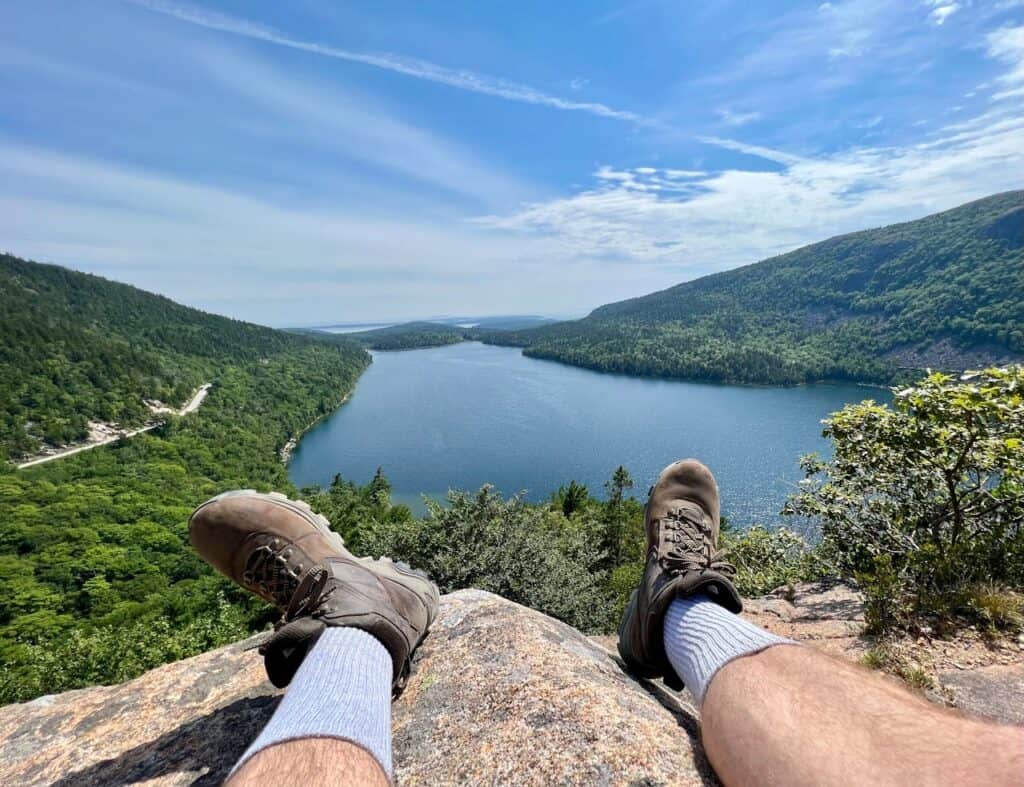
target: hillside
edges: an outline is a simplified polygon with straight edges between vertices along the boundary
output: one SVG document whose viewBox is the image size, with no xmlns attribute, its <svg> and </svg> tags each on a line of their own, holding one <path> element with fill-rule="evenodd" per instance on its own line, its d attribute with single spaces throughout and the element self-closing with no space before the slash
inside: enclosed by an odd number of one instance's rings
<svg viewBox="0 0 1024 787">
<path fill-rule="evenodd" d="M 508 316 L 465 318 L 409 322 L 345 334 L 327 334 L 323 330 L 305 329 L 298 332 L 322 337 L 326 335 L 343 336 L 374 350 L 386 351 L 429 348 L 459 343 L 467 339 L 476 338 L 478 334 L 494 331 L 519 330 L 534 328 L 555 323 L 553 319 L 534 316 L 509 315 Z"/>
<path fill-rule="evenodd" d="M 653 294 L 600 307 L 583 319 L 524 331 L 483 333 L 484 341 L 523 347 L 526 354 L 610 372 L 726 382 L 787 384 L 826 379 L 885 382 L 894 378 L 901 367 L 955 369 L 1024 359 L 1024 190 L 999 194 L 911 222 L 839 236 L 752 265 L 696 279 Z"/>
<path fill-rule="evenodd" d="M 284 445 L 317 418 L 338 408 L 370 361 L 367 353 L 351 342 L 298 336 L 199 312 L 134 288 L 59 268 L 3 257 L 1 376 L 6 453 L 13 454 L 46 428 L 71 427 L 89 418 L 133 419 L 140 413 L 143 396 L 179 404 L 201 380 L 213 383 L 201 408 L 147 433 L 24 471 L 0 462 L 0 702 L 44 694 L 56 685 L 76 686 L 133 676 L 146 668 L 228 642 L 262 626 L 268 618 L 265 606 L 250 600 L 200 562 L 187 543 L 186 520 L 194 505 L 213 494 L 237 486 L 294 491 L 278 454 Z M 43 657 L 57 656 L 59 664 L 43 666 Z"/>
<path fill-rule="evenodd" d="M 400 350 L 433 347 L 459 343 L 465 339 L 464 332 L 461 328 L 451 325 L 425 321 L 416 321 L 367 331 L 348 334 L 352 339 L 374 350 Z"/>
<path fill-rule="evenodd" d="M 14 458 L 31 453 L 42 444 L 61 445 L 87 436 L 89 421 L 116 422 L 124 426 L 139 425 L 150 414 L 143 399 L 155 399 L 178 407 L 224 364 L 248 363 L 312 345 L 314 339 L 208 314 L 136 288 L 57 266 L 25 261 L 9 255 L 0 255 L 0 401 L 5 403 L 0 415 L 0 458 Z"/>
</svg>

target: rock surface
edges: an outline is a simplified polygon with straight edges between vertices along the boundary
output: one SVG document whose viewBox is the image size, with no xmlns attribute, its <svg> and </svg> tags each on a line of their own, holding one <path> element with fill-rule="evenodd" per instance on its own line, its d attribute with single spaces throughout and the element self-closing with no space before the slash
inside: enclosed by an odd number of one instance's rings
<svg viewBox="0 0 1024 787">
<path fill-rule="evenodd" d="M 691 785 L 716 783 L 699 745 L 696 712 L 687 694 L 676 694 L 655 683 L 635 680 L 623 672 L 614 653 L 614 638 L 589 638 L 549 617 L 481 591 L 465 590 L 442 597 L 441 614 L 419 652 L 408 688 L 393 707 L 394 753 L 398 781 L 404 785 Z M 0 784 L 23 785 L 217 785 L 278 705 L 279 693 L 266 682 L 255 638 L 157 669 L 121 686 L 87 688 L 0 709 Z M 974 713 L 1013 723 L 1024 723 L 1024 650 L 1000 644 L 985 652 L 977 639 L 936 643 L 922 639 L 896 645 L 931 667 L 937 686 L 928 696 Z M 768 629 L 845 658 L 858 659 L 871 645 L 861 635 L 864 603 L 854 589 L 839 583 L 805 583 L 747 602 L 745 616 Z"/>
<path fill-rule="evenodd" d="M 444 596 L 438 620 L 418 654 L 413 676 L 403 696 L 394 704 L 394 753 L 398 781 L 404 785 L 654 784 L 689 785 L 715 783 L 697 742 L 694 710 L 650 684 L 640 684 L 624 674 L 610 654 L 576 630 L 543 615 L 484 592 L 468 590 Z M 158 669 L 123 685 L 74 691 L 0 709 L 0 785 L 108 785 L 112 784 L 187 785 L 219 784 L 275 708 L 280 695 L 266 682 L 255 638 Z"/>
</svg>

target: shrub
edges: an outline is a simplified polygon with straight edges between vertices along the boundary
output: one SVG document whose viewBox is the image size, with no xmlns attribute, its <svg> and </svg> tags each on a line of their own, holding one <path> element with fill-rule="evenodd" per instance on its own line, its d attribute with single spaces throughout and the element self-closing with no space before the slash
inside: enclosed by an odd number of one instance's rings
<svg viewBox="0 0 1024 787">
<path fill-rule="evenodd" d="M 988 583 L 983 583 L 970 589 L 967 595 L 967 603 L 973 610 L 977 618 L 984 622 L 991 630 L 1004 631 L 1019 631 L 1024 625 L 1024 596 L 1007 588 Z"/>
<path fill-rule="evenodd" d="M 571 519 L 547 506 L 528 505 L 518 496 L 505 500 L 488 485 L 475 493 L 449 492 L 446 505 L 427 500 L 428 514 L 424 519 L 380 523 L 363 534 L 362 545 L 372 555 L 387 554 L 428 572 L 443 593 L 469 587 L 490 591 L 560 619 L 586 632 L 603 631 L 611 627 L 614 605 L 606 586 L 607 572 L 600 568 L 605 553 L 600 549 L 600 524 L 576 509 Z"/>
<path fill-rule="evenodd" d="M 868 594 L 869 623 L 879 629 L 901 626 L 920 613 L 945 617 L 978 612 L 969 602 L 969 589 L 987 581 L 1017 589 L 1024 585 L 1024 367 L 969 373 L 958 380 L 936 372 L 914 387 L 896 390 L 892 408 L 869 401 L 846 407 L 825 421 L 824 434 L 832 439 L 833 458 L 825 462 L 812 455 L 801 460 L 807 475 L 799 492 L 788 500 L 785 513 L 812 518 L 820 521 L 824 545 L 845 575 L 858 577 Z"/>
<path fill-rule="evenodd" d="M 738 533 L 728 528 L 723 529 L 722 544 L 728 551 L 728 558 L 737 568 L 735 583 L 740 593 L 746 596 L 762 595 L 782 586 L 801 580 L 817 579 L 828 573 L 827 568 L 819 553 L 809 545 L 801 535 L 787 528 L 769 529 L 761 525 L 756 525 L 747 530 Z"/>
</svg>

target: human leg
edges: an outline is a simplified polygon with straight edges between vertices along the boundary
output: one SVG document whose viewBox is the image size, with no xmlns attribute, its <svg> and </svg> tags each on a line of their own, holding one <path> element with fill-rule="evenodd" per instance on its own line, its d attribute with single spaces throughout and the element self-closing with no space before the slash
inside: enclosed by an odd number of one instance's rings
<svg viewBox="0 0 1024 787">
<path fill-rule="evenodd" d="M 808 647 L 774 647 L 728 662 L 711 680 L 702 707 L 702 740 L 709 760 L 726 785 L 1017 785 L 1024 784 L 1024 729 L 980 721 L 933 705 L 894 682 Z"/>
<path fill-rule="evenodd" d="M 343 783 L 372 784 L 390 779 L 390 696 L 402 690 L 411 666 L 411 657 L 438 612 L 438 590 L 423 573 L 387 559 L 374 560 L 352 556 L 327 521 L 300 502 L 290 501 L 282 495 L 240 490 L 219 495 L 198 508 L 190 520 L 190 539 L 200 556 L 223 574 L 278 607 L 284 615 L 283 623 L 261 648 L 270 681 L 281 688 L 296 680 L 271 720 L 237 765 L 231 784 L 293 783 L 296 774 L 336 754 L 344 756 L 321 773 L 299 781 L 304 787 Z M 358 773 L 362 781 L 340 781 Z"/>
<path fill-rule="evenodd" d="M 282 773 L 292 774 L 295 767 L 310 770 L 305 779 L 292 781 L 305 787 L 344 783 L 355 784 L 351 770 L 369 774 L 376 770 L 384 784 L 391 771 L 391 658 L 384 646 L 372 636 L 357 629 L 345 627 L 326 630 L 303 661 L 274 715 L 234 768 L 230 785 L 278 784 Z M 332 751 L 343 756 L 326 769 L 311 769 L 304 757 L 321 758 Z M 347 743 L 347 748 L 320 745 L 326 739 Z M 343 775 L 347 781 L 335 781 Z"/>
<path fill-rule="evenodd" d="M 629 603 L 620 628 L 619 651 L 627 665 L 642 677 L 663 677 L 670 686 L 687 685 L 702 706 L 702 738 L 711 764 L 725 784 L 759 785 L 898 784 L 1024 784 L 1024 730 L 977 721 L 930 705 L 898 685 L 849 664 L 775 636 L 737 617 L 742 605 L 730 579 L 732 570 L 718 549 L 718 491 L 710 472 L 692 459 L 667 467 L 652 490 L 645 514 L 648 551 L 644 577 Z"/>
</svg>

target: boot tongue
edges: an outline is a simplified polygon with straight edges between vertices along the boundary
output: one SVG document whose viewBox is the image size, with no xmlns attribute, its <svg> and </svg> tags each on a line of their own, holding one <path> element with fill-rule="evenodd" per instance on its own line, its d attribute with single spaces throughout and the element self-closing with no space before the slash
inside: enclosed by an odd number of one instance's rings
<svg viewBox="0 0 1024 787">
<path fill-rule="evenodd" d="M 666 517 L 662 520 L 658 559 L 664 569 L 674 572 L 681 571 L 699 570 L 707 567 L 710 556 L 705 531 L 706 514 L 700 506 L 692 501 L 678 500 L 670 509 Z"/>
<path fill-rule="evenodd" d="M 678 500 L 670 507 L 668 516 L 701 523 L 707 516 L 703 509 L 695 502 L 687 500 Z"/>
</svg>

